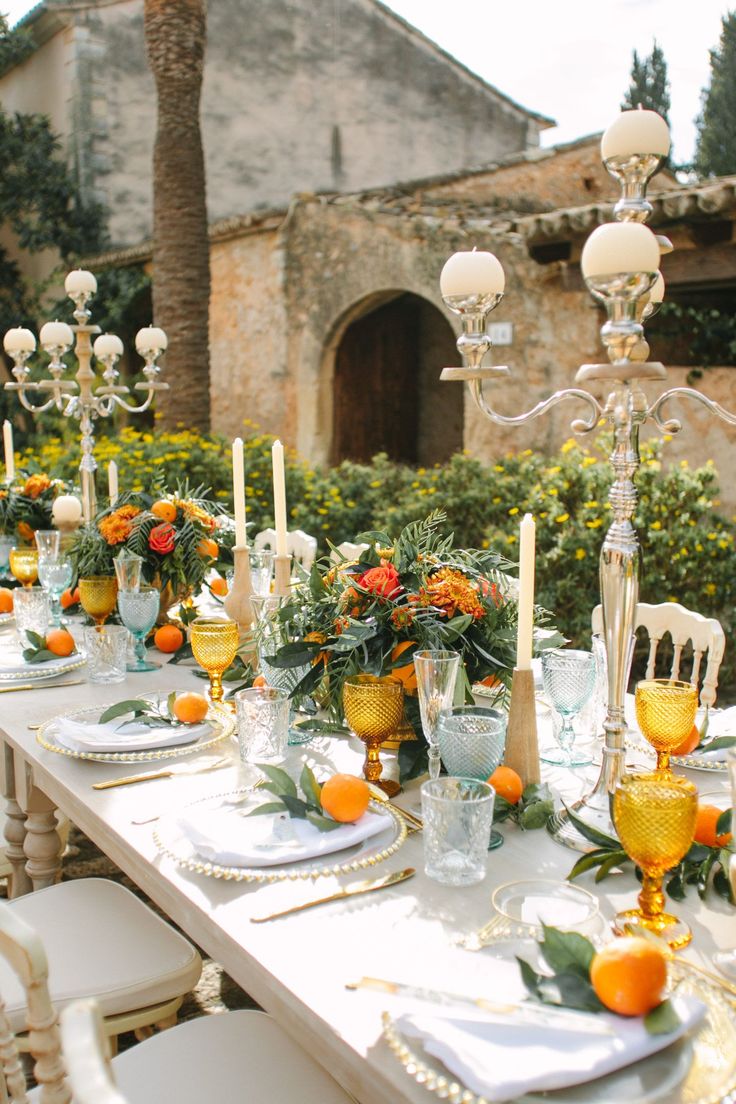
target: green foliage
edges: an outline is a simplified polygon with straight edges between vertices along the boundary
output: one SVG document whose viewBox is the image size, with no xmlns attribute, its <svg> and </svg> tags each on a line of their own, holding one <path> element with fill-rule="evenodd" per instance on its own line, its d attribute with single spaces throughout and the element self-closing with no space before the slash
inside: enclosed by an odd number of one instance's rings
<svg viewBox="0 0 736 1104">
<path fill-rule="evenodd" d="M 667 65 L 663 52 L 654 39 L 652 52 L 647 56 L 640 58 L 636 50 L 633 51 L 630 85 L 621 106 L 623 111 L 640 107 L 655 111 L 669 121 L 670 101 L 669 82 L 667 72 Z"/>
<path fill-rule="evenodd" d="M 34 50 L 34 40 L 30 32 L 24 28 L 9 29 L 7 16 L 0 14 L 0 76 L 4 75 L 8 70 L 25 59 Z"/>
<path fill-rule="evenodd" d="M 678 362 L 698 365 L 691 374 L 694 379 L 703 375 L 701 370 L 715 365 L 730 365 L 736 363 L 736 317 L 732 311 L 712 305 L 702 307 L 670 301 L 662 304 L 655 325 L 649 327 L 650 332 L 674 341 L 683 350 L 686 359 Z"/>
<path fill-rule="evenodd" d="M 721 176 L 736 173 L 736 12 L 730 12 L 723 16 L 721 36 L 718 47 L 710 51 L 711 78 L 709 87 L 703 91 L 702 109 L 697 121 L 698 136 L 694 164 L 695 171 L 704 176 Z"/>
</svg>

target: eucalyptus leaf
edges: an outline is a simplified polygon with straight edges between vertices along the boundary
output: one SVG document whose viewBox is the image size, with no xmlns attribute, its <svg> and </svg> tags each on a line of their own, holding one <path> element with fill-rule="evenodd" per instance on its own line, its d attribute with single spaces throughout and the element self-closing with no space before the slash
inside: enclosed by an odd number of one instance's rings
<svg viewBox="0 0 736 1104">
<path fill-rule="evenodd" d="M 539 987 L 543 979 L 543 975 L 537 973 L 527 961 L 516 956 L 516 960 L 519 965 L 523 982 L 529 992 L 533 995 L 539 998 Z"/>
<path fill-rule="evenodd" d="M 697 750 L 704 752 L 710 752 L 730 748 L 736 746 L 736 736 L 724 736 L 713 738 L 705 744 L 699 746 Z"/>
<path fill-rule="evenodd" d="M 114 704 L 104 711 L 99 718 L 99 723 L 104 724 L 109 721 L 125 715 L 132 712 L 137 713 L 141 713 L 145 712 L 151 708 L 151 702 L 141 699 L 130 699 Z"/>
<path fill-rule="evenodd" d="M 590 940 L 576 932 L 565 932 L 548 925 L 542 925 L 544 937 L 540 945 L 541 952 L 546 962 L 556 973 L 575 973 L 588 980 L 590 966 L 596 950 Z"/>
<path fill-rule="evenodd" d="M 264 785 L 264 787 L 276 793 L 288 795 L 295 798 L 297 797 L 297 787 L 290 775 L 284 770 L 271 764 L 257 763 L 256 766 L 268 779 L 271 785 Z"/>
<path fill-rule="evenodd" d="M 306 819 L 321 831 L 333 831 L 341 826 L 340 822 L 324 816 L 309 809 L 306 810 Z"/>
<path fill-rule="evenodd" d="M 725 809 L 720 815 L 716 824 L 715 833 L 717 837 L 724 835 L 731 832 L 731 829 L 733 813 L 733 809 Z"/>
<path fill-rule="evenodd" d="M 338 722 L 333 722 L 327 721 L 317 718 L 309 718 L 295 722 L 294 727 L 302 731 L 310 731 L 318 733 L 337 733 L 349 735 L 349 729 Z"/>
<path fill-rule="evenodd" d="M 45 648 L 46 641 L 44 636 L 32 630 L 26 630 L 26 636 L 33 649 L 36 650 Z"/>
<path fill-rule="evenodd" d="M 272 814 L 282 814 L 286 812 L 284 805 L 280 802 L 270 802 L 266 803 L 246 812 L 240 814 L 245 817 Z"/>
<path fill-rule="evenodd" d="M 502 823 L 514 814 L 516 807 L 500 795 L 496 794 L 494 801 L 493 814 L 493 823 Z"/>
<path fill-rule="evenodd" d="M 167 708 L 169 716 L 173 719 L 176 717 L 173 711 L 173 707 L 177 697 L 177 692 L 173 689 L 169 694 L 167 698 Z"/>
<path fill-rule="evenodd" d="M 608 857 L 615 853 L 612 849 L 606 848 L 601 848 L 589 852 L 576 861 L 573 867 L 566 877 L 570 882 L 582 874 L 606 861 Z"/>
<path fill-rule="evenodd" d="M 613 852 L 606 857 L 600 864 L 595 876 L 594 881 L 598 884 L 613 871 L 618 868 L 627 861 L 628 857 L 625 851 L 622 850 L 618 852 Z"/>
<path fill-rule="evenodd" d="M 56 654 L 45 648 L 38 651 L 34 651 L 30 649 L 25 650 L 23 654 L 29 664 L 36 664 L 46 662 L 59 657 Z"/>
<path fill-rule="evenodd" d="M 299 785 L 307 801 L 313 803 L 319 811 L 322 808 L 321 799 L 321 786 L 317 781 L 313 772 L 306 762 L 302 769 Z"/>
<path fill-rule="evenodd" d="M 400 780 L 403 783 L 419 776 L 427 771 L 427 745 L 420 740 L 409 740 L 401 742 L 398 755 Z"/>
<path fill-rule="evenodd" d="M 519 816 L 519 824 L 522 829 L 527 830 L 539 829 L 545 827 L 550 817 L 554 812 L 554 803 L 552 799 L 536 801 L 528 805 L 521 812 Z"/>
<path fill-rule="evenodd" d="M 597 1012 L 602 1011 L 604 1007 L 595 993 L 589 980 L 574 972 L 557 973 L 553 978 L 544 978 L 540 984 L 539 989 L 542 1000 L 547 1003 L 582 1011 Z"/>
<path fill-rule="evenodd" d="M 681 1021 L 671 1001 L 667 999 L 645 1015 L 643 1022 L 647 1033 L 653 1035 L 661 1035 L 668 1034 L 674 1031 L 681 1025 Z"/>
<path fill-rule="evenodd" d="M 584 837 L 597 846 L 614 850 L 620 848 L 620 841 L 613 837 L 609 836 L 583 821 L 572 809 L 565 806 L 566 811 L 572 823 Z"/>
<path fill-rule="evenodd" d="M 307 815 L 310 811 L 308 804 L 304 800 L 286 793 L 282 793 L 280 797 L 286 809 L 292 817 L 299 819 L 306 819 Z"/>
</svg>

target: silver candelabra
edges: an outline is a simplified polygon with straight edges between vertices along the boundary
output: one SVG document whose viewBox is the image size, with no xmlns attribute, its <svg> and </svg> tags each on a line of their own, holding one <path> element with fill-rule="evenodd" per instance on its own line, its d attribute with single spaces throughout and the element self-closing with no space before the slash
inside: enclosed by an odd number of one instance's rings
<svg viewBox="0 0 736 1104">
<path fill-rule="evenodd" d="M 608 692 L 601 773 L 592 791 L 572 806 L 577 815 L 594 827 L 611 835 L 610 798 L 625 770 L 625 695 L 632 661 L 638 588 L 640 548 L 632 521 L 637 503 L 636 477 L 639 466 L 639 429 L 650 419 L 661 432 L 675 435 L 682 427 L 678 420 L 662 416 L 665 406 L 674 398 L 695 401 L 729 424 L 736 425 L 736 416 L 693 388 L 679 387 L 663 391 L 650 405 L 640 383 L 667 379 L 664 365 L 649 361 L 642 323 L 654 309 L 655 287 L 664 290 L 656 263 L 621 262 L 622 229 L 636 226 L 631 244 L 648 248 L 647 235 L 654 240 L 655 254 L 673 248 L 666 238 L 654 236 L 645 224 L 652 209 L 646 198 L 647 183 L 663 163 L 666 152 L 640 153 L 641 143 L 606 156 L 606 139 L 604 135 L 604 167 L 622 186 L 622 197 L 613 210 L 616 223 L 596 228 L 586 244 L 580 264 L 587 287 L 606 309 L 607 319 L 600 332 L 609 362 L 583 365 L 576 374 L 576 383 L 604 382 L 612 388 L 603 404 L 582 387 L 559 390 L 524 413 L 509 417 L 496 411 L 484 393 L 484 383 L 510 374 L 508 367 L 483 364 L 492 347 L 487 332 L 487 317 L 502 298 L 502 291 L 442 295 L 446 304 L 461 320 L 463 331 L 457 342 L 464 367 L 443 369 L 442 380 L 468 380 L 471 395 L 484 416 L 501 426 L 523 426 L 568 399 L 585 404 L 589 414 L 572 422 L 573 433 L 588 434 L 604 423 L 613 430 L 613 450 L 610 456 L 613 478 L 608 497 L 614 514 L 600 552 L 600 589 L 608 670 Z M 590 849 L 564 810 L 554 816 L 549 827 L 556 839 L 581 851 Z M 601 247 L 610 248 L 611 263 L 601 262 Z"/>
<path fill-rule="evenodd" d="M 137 406 L 127 400 L 132 390 L 120 382 L 116 365 L 124 350 L 122 341 L 114 334 L 102 334 L 99 326 L 90 324 L 91 313 L 87 304 L 98 288 L 94 275 L 81 269 L 68 273 L 64 287 L 74 306 L 75 326 L 58 321 L 45 323 L 39 334 L 40 345 L 50 357 L 49 378 L 33 381 L 28 362 L 36 350 L 36 340 L 31 331 L 20 327 L 9 330 L 4 337 L 4 349 L 13 361 L 13 380 L 5 384 L 6 390 L 17 392 L 21 405 L 35 415 L 54 408 L 64 416 L 77 419 L 80 425 L 81 441 L 80 482 L 85 523 L 89 523 L 96 511 L 95 475 L 97 468 L 94 452 L 94 420 L 110 416 L 117 406 L 133 414 L 142 413 L 150 407 L 156 393 L 167 390 L 169 385 L 159 380 L 158 358 L 168 345 L 165 333 L 157 327 L 146 327 L 137 333 L 135 342 L 137 351 L 144 361 L 144 380 L 134 385 L 134 390 L 145 393 L 145 398 Z M 63 359 L 73 346 L 78 366 L 74 380 L 63 377 L 68 368 Z M 97 377 L 92 367 L 92 356 L 102 367 L 102 384 L 96 387 Z M 37 395 L 43 400 L 36 405 L 31 399 Z"/>
</svg>

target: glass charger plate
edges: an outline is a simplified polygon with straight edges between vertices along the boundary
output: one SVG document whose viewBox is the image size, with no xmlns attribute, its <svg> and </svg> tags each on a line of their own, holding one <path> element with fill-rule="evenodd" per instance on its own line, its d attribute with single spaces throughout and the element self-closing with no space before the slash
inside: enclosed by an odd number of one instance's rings
<svg viewBox="0 0 736 1104">
<path fill-rule="evenodd" d="M 408 837 L 406 823 L 402 817 L 386 804 L 371 799 L 369 807 L 373 812 L 389 815 L 390 823 L 386 830 L 369 839 L 338 852 L 302 860 L 279 867 L 252 867 L 226 866 L 204 860 L 197 853 L 192 844 L 179 827 L 174 816 L 163 819 L 154 831 L 154 841 L 159 850 L 178 865 L 190 871 L 212 877 L 245 882 L 268 882 L 311 879 L 321 876 L 346 874 L 374 866 L 394 854 Z M 235 806 L 253 793 L 251 787 L 208 797 L 192 804 L 197 807 L 207 803 L 220 804 L 230 802 Z"/>
<path fill-rule="evenodd" d="M 55 734 L 55 724 L 61 718 L 94 722 L 114 702 L 107 705 L 83 708 L 65 713 L 44 723 L 37 732 L 37 741 L 45 749 L 72 758 L 99 762 L 126 763 L 157 761 L 178 756 L 195 754 L 208 749 L 231 736 L 235 726 L 235 717 L 228 711 L 211 705 L 206 720 L 211 729 L 211 733 L 205 733 L 196 740 L 188 744 L 137 751 L 104 752 L 75 751 L 60 743 Z"/>
<path fill-rule="evenodd" d="M 491 902 L 496 911 L 509 920 L 540 929 L 543 923 L 567 930 L 581 930 L 598 916 L 599 908 L 598 900 L 586 890 L 569 882 L 541 879 L 525 879 L 518 881 L 506 883 L 495 888 L 492 894 Z"/>
<path fill-rule="evenodd" d="M 683 756 L 671 756 L 671 762 L 673 765 L 691 769 L 724 774 L 727 772 L 727 763 L 724 761 L 715 761 L 706 757 L 702 754 L 693 753 Z"/>
<path fill-rule="evenodd" d="M 621 1104 L 622 1100 L 629 1104 L 721 1104 L 731 1099 L 736 1091 L 736 1004 L 723 987 L 688 968 L 687 963 L 676 961 L 670 964 L 670 986 L 680 994 L 696 996 L 706 1004 L 708 1013 L 699 1029 L 692 1036 L 680 1040 L 664 1050 L 596 1080 L 565 1089 L 528 1094 L 516 1099 L 518 1104 Z M 390 1013 L 383 1013 L 383 1038 L 408 1075 L 419 1084 L 452 1104 L 485 1104 L 485 1100 L 461 1085 L 438 1059 L 424 1054 L 420 1043 L 406 1040 L 397 1029 Z"/>
<path fill-rule="evenodd" d="M 19 664 L 3 668 L 0 660 L 0 683 L 8 685 L 52 679 L 82 667 L 86 662 L 86 658 L 78 653 L 40 664 Z"/>
</svg>

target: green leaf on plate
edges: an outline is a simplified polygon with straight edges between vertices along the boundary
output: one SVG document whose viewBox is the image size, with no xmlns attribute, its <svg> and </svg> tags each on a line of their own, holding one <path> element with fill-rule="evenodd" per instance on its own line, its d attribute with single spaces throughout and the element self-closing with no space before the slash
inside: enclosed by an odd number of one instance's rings
<svg viewBox="0 0 736 1104">
<path fill-rule="evenodd" d="M 103 724 L 132 712 L 141 713 L 151 708 L 150 702 L 142 699 L 130 699 L 114 704 L 104 711 L 99 718 L 99 723 Z"/>
<path fill-rule="evenodd" d="M 56 654 L 46 649 L 35 651 L 31 649 L 24 650 L 24 657 L 29 664 L 36 664 L 46 662 L 59 657 Z"/>
<path fill-rule="evenodd" d="M 306 813 L 306 819 L 321 831 L 332 831 L 342 826 L 339 822 L 308 809 Z"/>
<path fill-rule="evenodd" d="M 307 801 L 314 804 L 317 810 L 321 811 L 322 807 L 321 802 L 321 787 L 309 766 L 305 763 L 301 773 L 299 785 Z"/>
<path fill-rule="evenodd" d="M 281 800 L 290 815 L 299 819 L 306 819 L 309 807 L 305 801 L 297 797 L 285 793 L 280 795 Z"/>
<path fill-rule="evenodd" d="M 717 821 L 715 831 L 717 837 L 731 832 L 732 819 L 733 815 L 733 809 L 730 808 L 723 811 L 720 815 Z"/>
<path fill-rule="evenodd" d="M 243 812 L 241 815 L 246 816 L 244 817 L 271 814 L 283 814 L 285 811 L 284 805 L 280 802 L 269 802 L 259 806 L 247 812 Z"/>
<path fill-rule="evenodd" d="M 287 772 L 280 768 L 269 764 L 257 763 L 256 766 L 268 779 L 270 784 L 266 784 L 264 787 L 280 795 L 286 794 L 294 798 L 297 798 L 297 787 L 293 780 Z"/>
<path fill-rule="evenodd" d="M 673 1005 L 670 1000 L 664 1000 L 661 1004 L 647 1014 L 644 1018 L 644 1026 L 647 1032 L 652 1035 L 658 1035 L 669 1034 L 678 1028 L 681 1022 Z"/>
<path fill-rule="evenodd" d="M 699 746 L 697 750 L 701 752 L 709 752 L 726 749 L 731 747 L 736 746 L 736 736 L 724 736 L 720 737 L 716 737 L 709 741 L 704 745 Z"/>
<path fill-rule="evenodd" d="M 593 989 L 589 979 L 583 977 L 578 973 L 564 972 L 542 980 L 539 987 L 540 992 L 543 1002 L 581 1011 L 598 1012 L 603 1011 L 603 1006 Z"/>
<path fill-rule="evenodd" d="M 589 939 L 575 932 L 565 932 L 550 926 L 542 924 L 544 937 L 540 944 L 541 953 L 549 966 L 557 974 L 574 973 L 588 980 L 590 965 L 595 954 L 595 948 Z"/>
<path fill-rule="evenodd" d="M 31 630 L 26 630 L 26 635 L 29 642 L 32 646 L 34 650 L 42 649 L 45 648 L 46 641 L 44 636 Z"/>
</svg>

